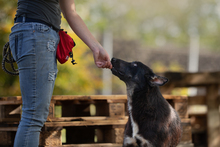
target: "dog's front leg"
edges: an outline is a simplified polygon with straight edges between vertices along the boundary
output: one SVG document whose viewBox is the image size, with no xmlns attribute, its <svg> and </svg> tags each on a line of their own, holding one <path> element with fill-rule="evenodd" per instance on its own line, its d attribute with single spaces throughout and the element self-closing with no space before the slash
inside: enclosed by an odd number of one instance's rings
<svg viewBox="0 0 220 147">
<path fill-rule="evenodd" d="M 126 123 L 124 134 L 123 147 L 138 147 L 138 144 L 136 143 L 136 139 L 132 137 L 132 128 L 130 119 L 129 117 L 127 124 Z"/>
<path fill-rule="evenodd" d="M 124 136 L 123 147 L 138 147 L 138 144 L 136 143 L 136 139 L 129 136 L 124 135 L 126 136 Z"/>
</svg>

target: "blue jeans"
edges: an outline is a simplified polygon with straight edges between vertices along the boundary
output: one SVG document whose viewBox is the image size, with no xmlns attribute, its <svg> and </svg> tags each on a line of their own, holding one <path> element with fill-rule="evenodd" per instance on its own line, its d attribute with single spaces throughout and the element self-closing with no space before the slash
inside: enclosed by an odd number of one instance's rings
<svg viewBox="0 0 220 147">
<path fill-rule="evenodd" d="M 59 41 L 59 37 L 58 33 L 49 27 L 43 24 L 37 23 L 20 23 L 12 27 L 12 31 L 9 37 L 10 45 L 13 57 L 17 63 L 19 71 L 19 76 L 20 86 L 23 104 L 22 109 L 22 114 L 18 129 L 16 135 L 14 143 L 14 147 L 34 147 L 39 145 L 39 138 L 40 132 L 47 118 L 49 112 L 49 108 L 50 102 L 52 95 L 57 72 L 56 50 Z"/>
</svg>

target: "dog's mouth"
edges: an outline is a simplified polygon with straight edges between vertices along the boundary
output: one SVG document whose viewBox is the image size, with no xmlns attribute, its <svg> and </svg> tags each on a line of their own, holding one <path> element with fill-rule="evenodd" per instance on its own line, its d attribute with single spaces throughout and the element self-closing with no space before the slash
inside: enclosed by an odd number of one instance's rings
<svg viewBox="0 0 220 147">
<path fill-rule="evenodd" d="M 119 70 L 118 70 L 113 66 L 111 70 L 114 75 L 118 75 L 123 76 L 125 75 L 125 73 Z"/>
<path fill-rule="evenodd" d="M 119 76 L 124 76 L 125 74 L 125 72 L 123 72 L 117 69 L 118 68 L 116 63 L 116 59 L 114 57 L 111 61 L 112 65 L 112 69 L 111 70 L 114 75 Z M 119 67 L 119 69 L 120 69 L 120 68 Z"/>
</svg>

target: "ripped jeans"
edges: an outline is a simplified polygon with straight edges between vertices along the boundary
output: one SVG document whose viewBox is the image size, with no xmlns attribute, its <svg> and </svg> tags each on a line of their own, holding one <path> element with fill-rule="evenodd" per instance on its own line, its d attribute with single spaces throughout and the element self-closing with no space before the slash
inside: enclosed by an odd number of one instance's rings
<svg viewBox="0 0 220 147">
<path fill-rule="evenodd" d="M 49 111 L 49 107 L 52 95 L 57 72 L 56 50 L 59 40 L 59 36 L 57 32 L 50 28 L 50 27 L 40 23 L 18 23 L 12 27 L 12 31 L 9 37 L 10 46 L 12 53 L 13 57 L 17 63 L 19 71 L 19 79 L 22 98 L 23 103 L 22 108 L 22 113 L 21 120 L 19 124 L 14 143 L 14 147 L 34 147 L 39 145 L 39 138 L 40 132 L 47 118 Z"/>
</svg>

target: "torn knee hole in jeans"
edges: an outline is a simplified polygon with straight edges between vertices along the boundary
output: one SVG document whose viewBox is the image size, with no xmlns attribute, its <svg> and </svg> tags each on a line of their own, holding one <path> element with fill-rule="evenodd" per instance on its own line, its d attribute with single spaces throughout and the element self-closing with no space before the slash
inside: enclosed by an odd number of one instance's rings
<svg viewBox="0 0 220 147">
<path fill-rule="evenodd" d="M 48 76 L 48 80 L 50 81 L 54 81 L 56 77 L 56 72 L 50 72 Z"/>
</svg>

